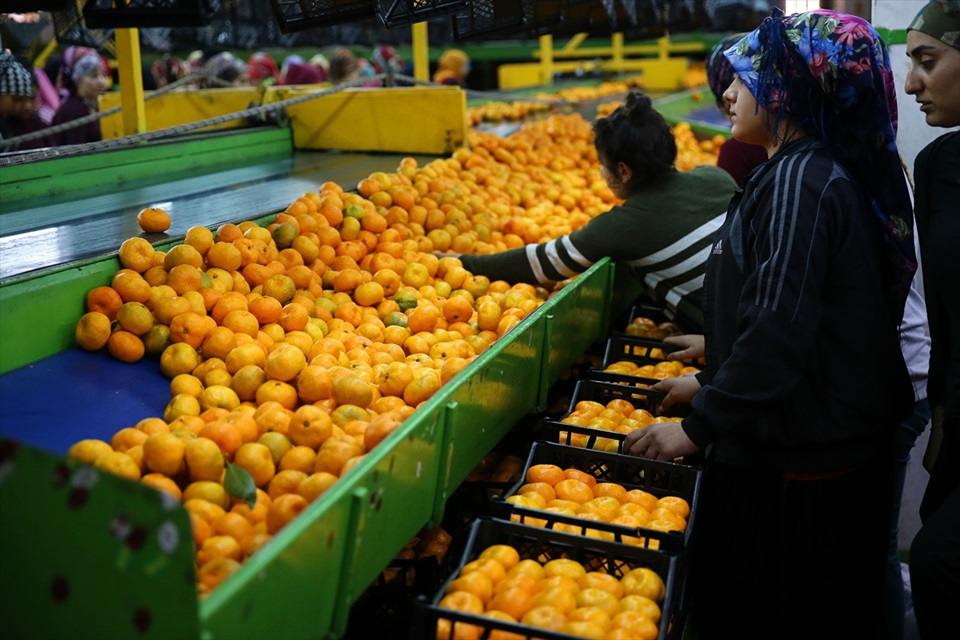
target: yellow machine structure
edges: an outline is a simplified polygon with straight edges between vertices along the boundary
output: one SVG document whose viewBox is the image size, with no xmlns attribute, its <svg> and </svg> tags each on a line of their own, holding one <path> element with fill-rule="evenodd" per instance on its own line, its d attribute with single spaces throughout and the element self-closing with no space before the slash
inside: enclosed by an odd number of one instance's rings
<svg viewBox="0 0 960 640">
<path fill-rule="evenodd" d="M 588 35 L 582 33 L 574 36 L 561 48 L 555 50 L 552 35 L 540 36 L 540 49 L 533 54 L 539 58 L 538 62 L 501 65 L 498 70 L 498 87 L 502 90 L 551 85 L 555 73 L 595 72 L 614 73 L 641 72 L 645 89 L 671 91 L 686 88 L 688 61 L 682 54 L 697 53 L 702 54 L 706 51 L 702 42 L 672 43 L 668 34 L 656 40 L 656 44 L 626 45 L 622 33 L 612 33 L 610 46 L 583 46 Z"/>
</svg>

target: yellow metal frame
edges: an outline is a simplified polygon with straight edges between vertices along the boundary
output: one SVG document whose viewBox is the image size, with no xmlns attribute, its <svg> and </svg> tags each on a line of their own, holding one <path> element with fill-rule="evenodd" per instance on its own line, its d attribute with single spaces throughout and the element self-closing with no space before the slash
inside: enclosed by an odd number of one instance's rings
<svg viewBox="0 0 960 640">
<path fill-rule="evenodd" d="M 124 92 L 111 92 L 101 96 L 99 104 L 102 111 L 122 104 L 124 108 L 120 112 L 106 116 L 101 121 L 103 139 L 111 139 L 127 135 L 127 126 L 133 126 L 135 130 L 129 133 L 159 130 L 191 123 L 244 110 L 260 101 L 262 92 L 256 87 L 205 89 L 167 92 L 144 103 L 142 89 L 139 97 L 133 97 Z M 128 113 L 128 107 L 143 112 L 143 121 L 129 125 L 123 116 Z M 237 119 L 204 130 L 231 128 L 243 124 L 243 120 Z"/>
<path fill-rule="evenodd" d="M 653 44 L 625 45 L 622 33 L 613 33 L 610 46 L 582 46 L 588 35 L 581 33 L 574 36 L 561 48 L 555 50 L 551 36 L 541 36 L 539 49 L 533 52 L 533 57 L 538 58 L 540 62 L 501 65 L 498 71 L 499 89 L 509 89 L 539 85 L 550 86 L 554 73 L 572 73 L 577 71 L 613 73 L 642 72 L 645 87 L 654 90 L 674 90 L 686 88 L 687 59 L 683 57 L 672 57 L 679 54 L 706 52 L 702 42 L 672 43 L 667 33 Z M 653 56 L 644 59 L 637 56 Z"/>
<path fill-rule="evenodd" d="M 353 88 L 291 106 L 286 109 L 292 124 L 294 146 L 299 149 L 330 149 L 447 155 L 465 144 L 469 127 L 466 108 L 466 95 L 458 86 L 431 87 Z M 315 90 L 309 87 L 278 87 L 268 89 L 264 103 L 285 100 Z"/>
<path fill-rule="evenodd" d="M 318 87 L 289 90 L 279 93 L 273 88 L 269 96 L 260 87 L 241 87 L 226 89 L 194 90 L 162 94 L 145 103 L 140 54 L 140 33 L 135 29 L 117 29 L 115 33 L 116 64 L 120 77 L 120 91 L 107 93 L 100 97 L 100 111 L 123 106 L 119 113 L 104 117 L 101 122 L 104 140 L 179 126 L 244 110 L 253 105 L 281 100 L 278 95 L 292 96 L 307 91 L 315 91 Z M 390 109 L 381 114 L 385 122 L 399 122 L 398 127 L 408 129 L 402 136 L 379 135 L 372 139 L 365 134 L 345 136 L 343 149 L 357 149 L 358 143 L 373 151 L 395 150 L 405 152 L 442 153 L 463 144 L 466 138 L 466 100 L 461 91 L 459 96 L 412 93 L 399 94 L 392 90 L 391 99 L 401 97 L 396 106 L 401 110 Z M 310 112 L 295 107 L 290 114 L 296 114 L 301 134 L 294 135 L 306 149 L 318 144 L 330 149 L 328 132 L 316 138 L 316 132 L 343 128 L 348 132 L 352 128 L 335 118 L 330 123 L 320 124 L 303 114 Z M 414 77 L 427 82 L 430 78 L 430 64 L 426 21 L 412 25 Z M 349 101 L 367 107 L 381 108 L 382 100 L 353 96 Z M 233 128 L 242 125 L 243 121 L 238 119 L 208 127 L 203 130 Z M 453 111 L 438 113 L 431 103 L 437 99 Z M 55 38 L 42 53 L 44 60 L 57 46 Z M 415 136 L 409 130 L 410 122 L 416 123 L 420 129 Z M 423 109 L 419 112 L 406 110 L 411 103 L 414 110 Z M 326 119 L 340 112 L 335 108 Z M 463 126 L 458 122 L 463 116 Z"/>
<path fill-rule="evenodd" d="M 143 80 L 141 66 L 139 31 L 135 29 L 116 29 L 115 33 L 121 102 L 125 107 L 121 112 L 124 135 L 131 135 L 145 132 L 147 127 L 143 96 Z"/>
<path fill-rule="evenodd" d="M 469 127 L 466 106 L 466 94 L 457 86 L 425 87 L 360 88 L 347 89 L 286 107 L 292 126 L 294 146 L 300 149 L 329 149 L 445 155 L 464 145 Z M 146 102 L 136 102 L 143 109 L 142 124 L 144 131 L 154 131 L 196 122 L 245 110 L 254 105 L 274 103 L 321 91 L 330 84 L 269 87 L 265 88 L 253 87 L 210 89 L 168 92 Z M 100 122 L 105 140 L 125 135 L 128 124 L 123 118 L 124 111 L 107 116 Z M 127 101 L 123 94 L 114 92 L 101 97 L 100 107 L 104 110 Z M 202 130 L 233 128 L 246 124 L 243 119 L 234 119 Z"/>
</svg>

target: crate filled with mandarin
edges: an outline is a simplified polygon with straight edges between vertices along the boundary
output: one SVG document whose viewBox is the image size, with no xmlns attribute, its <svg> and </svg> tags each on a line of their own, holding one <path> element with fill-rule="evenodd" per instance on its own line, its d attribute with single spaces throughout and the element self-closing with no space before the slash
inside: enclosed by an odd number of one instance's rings
<svg viewBox="0 0 960 640">
<path fill-rule="evenodd" d="M 676 576 L 676 557 L 649 549 L 628 546 L 596 538 L 588 538 L 554 530 L 537 528 L 484 517 L 475 523 L 459 567 L 432 599 L 418 602 L 418 637 L 451 640 L 458 638 L 512 638 L 566 640 L 585 637 L 610 639 L 647 638 L 665 640 L 676 625 L 673 605 Z"/>
<path fill-rule="evenodd" d="M 664 308 L 655 304 L 641 301 L 630 308 L 625 328 L 617 330 L 629 335 L 648 338 L 656 340 L 662 340 L 667 337 L 684 334 L 692 332 L 681 319 L 675 319 L 675 314 L 671 314 Z"/>
<path fill-rule="evenodd" d="M 601 367 L 589 369 L 583 374 L 583 378 L 596 379 L 642 388 L 650 388 L 661 380 L 699 373 L 701 369 L 698 363 L 666 359 L 666 355 L 678 348 L 657 340 L 653 340 L 613 332 L 607 340 Z"/>
<path fill-rule="evenodd" d="M 593 451 L 546 442 L 536 442 L 531 450 L 522 480 L 512 487 L 502 499 L 496 498 L 491 501 L 491 511 L 495 517 L 537 527 L 558 530 L 582 536 L 681 554 L 688 546 L 693 525 L 694 511 L 699 496 L 700 470 L 692 466 L 616 454 Z"/>
<path fill-rule="evenodd" d="M 666 395 L 663 391 L 624 384 L 618 376 L 602 372 L 594 372 L 595 378 L 581 378 L 577 382 L 566 413 L 556 419 L 546 418 L 542 421 L 541 430 L 549 440 L 576 447 L 618 453 L 623 453 L 623 444 L 628 434 L 655 423 L 680 421 L 679 417 L 654 415 L 659 401 Z"/>
</svg>

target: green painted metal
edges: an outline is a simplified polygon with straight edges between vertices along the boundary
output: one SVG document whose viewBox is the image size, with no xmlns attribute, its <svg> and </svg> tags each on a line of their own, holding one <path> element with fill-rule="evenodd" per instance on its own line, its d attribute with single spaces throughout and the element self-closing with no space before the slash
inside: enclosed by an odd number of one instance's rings
<svg viewBox="0 0 960 640">
<path fill-rule="evenodd" d="M 351 606 L 404 546 L 433 516 L 434 495 L 437 489 L 444 414 L 447 410 L 442 397 L 435 395 L 408 420 L 376 447 L 342 480 L 354 500 L 354 522 L 351 528 L 341 580 L 337 588 L 338 616 L 332 628 L 333 635 L 338 636 L 345 632 Z"/>
<path fill-rule="evenodd" d="M 729 137 L 730 133 L 729 128 L 718 127 L 702 123 L 688 121 L 687 116 L 692 112 L 712 104 L 713 97 L 708 88 L 703 87 L 675 93 L 655 101 L 655 107 L 664 117 L 667 122 L 674 125 L 682 121 L 687 121 L 694 132 L 708 136 L 719 135 Z"/>
<path fill-rule="evenodd" d="M 876 29 L 881 38 L 887 46 L 906 44 L 907 38 L 907 29 L 889 29 L 880 27 L 876 27 Z"/>
<path fill-rule="evenodd" d="M 604 258 L 578 277 L 574 282 L 552 297 L 538 312 L 548 313 L 550 317 L 544 320 L 548 326 L 544 349 L 544 359 L 541 376 L 541 384 L 546 387 L 552 385 L 560 376 L 588 347 L 607 333 L 607 311 L 610 303 L 612 275 L 615 265 L 609 258 Z"/>
<path fill-rule="evenodd" d="M 195 597 L 192 554 L 182 560 L 180 575 L 190 598 L 153 594 L 146 605 L 153 611 L 175 606 L 181 608 L 168 616 L 178 628 L 165 637 L 214 639 L 270 637 L 281 627 L 284 638 L 342 637 L 352 604 L 411 537 L 426 524 L 439 521 L 443 504 L 485 454 L 499 442 L 517 420 L 537 406 L 545 378 L 552 378 L 606 331 L 608 302 L 614 281 L 612 264 L 607 258 L 545 304 L 479 357 L 463 377 L 446 385 L 411 418 L 203 601 Z M 28 324 L 38 315 L 23 307 L 52 299 L 53 306 L 44 308 L 66 336 L 45 343 L 44 350 L 69 348 L 73 325 L 82 307 L 82 297 L 90 287 L 105 283 L 118 265 L 115 255 L 82 266 L 63 269 L 0 288 L 18 306 L 0 305 L 5 326 L 13 316 Z M 33 548 L 34 535 L 20 523 L 5 496 L 24 489 L 8 482 L 0 487 L 4 494 L 3 549 Z M 69 527 L 79 543 L 65 554 L 88 558 L 87 545 L 100 545 L 104 524 Z M 31 529 L 47 529 L 54 535 L 68 528 L 50 527 L 47 518 L 49 496 L 35 497 L 37 525 Z M 115 567 L 103 558 L 84 565 L 91 581 L 110 580 Z M 115 603 L 101 599 L 99 590 L 90 588 L 86 611 L 109 612 Z M 45 612 L 54 608 L 31 596 L 31 610 Z M 36 360 L 38 356 L 25 347 L 19 357 Z M 28 484 L 49 486 L 44 477 L 33 477 Z M 26 535 L 31 543 L 6 544 Z M 101 477 L 127 487 L 134 483 Z M 117 631 L 99 637 L 126 637 Z M 14 343 L 5 331 L 4 345 Z"/>
<path fill-rule="evenodd" d="M 0 562 L 3 578 L 0 582 L 0 614 L 6 636 L 17 638 L 98 638 L 179 639 L 200 637 L 190 518 L 180 502 L 148 487 L 20 443 L 0 438 Z"/>
<path fill-rule="evenodd" d="M 0 333 L 3 337 L 3 347 L 0 351 L 0 374 L 4 373 L 58 353 L 72 346 L 77 321 L 84 312 L 84 302 L 87 292 L 94 287 L 109 284 L 113 274 L 120 268 L 119 260 L 114 256 L 54 270 L 37 277 L 28 277 L 0 282 Z"/>
<path fill-rule="evenodd" d="M 0 354 L 0 375 L 58 353 L 73 346 L 76 323 L 85 311 L 84 302 L 87 294 L 93 287 L 109 285 L 113 276 L 121 266 L 115 252 L 107 256 L 0 281 L 0 334 L 3 338 Z M 165 250 L 183 241 L 182 235 L 155 243 L 157 250 Z M 273 218 L 272 214 L 255 220 L 262 223 Z"/>
<path fill-rule="evenodd" d="M 545 316 L 532 314 L 480 355 L 466 370 L 467 375 L 452 379 L 439 393 L 456 405 L 449 410 L 446 427 L 449 431 L 448 448 L 441 452 L 445 458 L 441 464 L 438 498 L 444 503 L 480 461 L 506 434 L 518 419 L 535 408 L 538 400 L 543 351 L 542 347 L 546 321 Z"/>
<path fill-rule="evenodd" d="M 272 159 L 289 157 L 292 152 L 292 136 L 289 128 L 258 128 L 247 131 L 208 135 L 171 142 L 155 142 L 132 148 L 100 153 L 58 158 L 4 167 L 0 175 L 0 190 L 3 194 L 1 212 L 14 203 L 69 194 L 77 198 L 87 195 L 99 195 L 108 189 L 121 186 L 125 188 L 143 184 L 155 184 L 186 176 L 248 165 L 253 158 L 258 163 Z"/>
<path fill-rule="evenodd" d="M 181 586 L 153 593 L 147 605 L 153 613 L 155 637 L 216 639 L 245 637 L 336 638 L 343 635 L 351 606 L 388 562 L 423 525 L 439 520 L 446 500 L 482 458 L 520 418 L 542 404 L 545 390 L 589 345 L 606 334 L 611 312 L 632 301 L 632 286 L 609 259 L 604 259 L 551 299 L 478 358 L 463 374 L 440 389 L 418 412 L 203 601 L 196 599 L 192 552 L 178 562 Z M 103 522 L 56 524 L 64 511 L 62 496 L 50 495 L 49 479 L 58 464 L 73 469 L 73 463 L 52 457 L 34 475 L 22 475 L 40 492 L 6 480 L 0 487 L 4 500 L 0 520 L 1 554 L 20 555 L 20 571 L 34 567 L 33 558 L 16 550 L 45 548 L 36 544 L 35 529 L 48 530 L 51 544 L 67 530 L 78 540 L 76 545 L 63 546 L 65 554 L 82 558 L 90 583 L 117 583 L 124 592 L 109 600 L 113 589 L 85 588 L 84 615 L 55 616 L 58 605 L 31 594 L 29 609 L 45 621 L 70 620 L 70 628 L 57 627 L 36 637 L 72 636 L 75 620 L 105 617 L 120 602 L 128 608 L 139 586 L 125 579 L 114 579 L 118 555 L 101 558 L 99 546 L 118 545 Z M 115 254 L 88 261 L 0 282 L 0 330 L 3 334 L 0 374 L 71 348 L 75 323 L 82 313 L 84 296 L 92 287 L 107 284 L 120 265 Z M 168 510 L 149 489 L 101 473 L 101 486 L 117 485 L 131 495 L 148 495 L 154 502 L 142 508 L 144 521 L 166 518 L 181 527 L 188 522 L 178 504 Z M 32 499 L 35 526 L 24 526 L 15 505 Z M 2 603 L 5 621 L 11 599 L 6 596 L 16 581 L 4 580 Z M 97 637 L 125 637 L 130 630 L 108 628 Z M 183 241 L 181 236 L 156 244 L 161 250 Z M 0 469 L 6 462 L 0 445 Z M 8 501 L 15 491 L 24 495 Z M 50 588 L 49 580 L 38 587 Z"/>
<path fill-rule="evenodd" d="M 353 499 L 352 484 L 339 481 L 283 529 L 266 545 L 248 559 L 238 571 L 200 603 L 200 635 L 181 638 L 198 637 L 203 640 L 282 637 L 286 639 L 314 639 L 322 637 L 334 626 L 337 610 L 345 605 L 338 593 L 345 558 L 353 537 L 352 517 Z"/>
</svg>

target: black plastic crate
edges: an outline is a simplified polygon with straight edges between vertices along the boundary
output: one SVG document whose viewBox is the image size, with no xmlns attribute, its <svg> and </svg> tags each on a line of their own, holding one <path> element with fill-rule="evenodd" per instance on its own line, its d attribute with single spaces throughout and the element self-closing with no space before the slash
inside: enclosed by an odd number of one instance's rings
<svg viewBox="0 0 960 640">
<path fill-rule="evenodd" d="M 524 0 L 525 13 L 524 18 L 525 34 L 529 37 L 533 37 L 553 33 L 554 29 L 560 25 L 562 20 L 563 7 L 570 0 Z"/>
<path fill-rule="evenodd" d="M 194 27 L 208 25 L 221 5 L 220 0 L 87 0 L 83 10 L 84 20 L 88 28 L 137 28 L 160 27 Z"/>
<path fill-rule="evenodd" d="M 503 499 L 493 499 L 492 512 L 497 518 L 529 524 L 533 521 L 546 521 L 545 528 L 553 528 L 559 523 L 578 527 L 582 536 L 590 529 L 611 533 L 615 542 L 636 546 L 653 547 L 666 553 L 681 554 L 688 548 L 699 498 L 700 470 L 691 466 L 605 452 L 594 451 L 547 442 L 539 442 L 534 445 L 524 471 L 524 478 L 510 489 Z M 536 464 L 553 464 L 563 469 L 575 468 L 593 476 L 598 481 L 620 484 L 628 490 L 639 489 L 660 498 L 670 496 L 683 498 L 691 508 L 684 531 L 662 531 L 640 527 L 630 527 L 591 520 L 516 505 L 505 499 L 516 494 L 526 481 L 526 471 Z"/>
<path fill-rule="evenodd" d="M 541 426 L 541 430 L 549 440 L 563 444 L 580 448 L 610 452 L 620 453 L 627 434 L 583 425 L 571 424 L 562 420 L 574 412 L 576 405 L 582 400 L 591 400 L 605 405 L 615 399 L 627 400 L 637 409 L 643 409 L 653 414 L 654 406 L 666 393 L 647 387 L 658 381 L 598 371 L 591 371 L 589 377 L 579 379 L 567 412 L 558 419 L 543 419 Z"/>
<path fill-rule="evenodd" d="M 427 21 L 435 18 L 448 16 L 457 11 L 462 9 L 464 4 L 463 0 L 377 0 L 377 7 L 380 18 L 384 25 L 389 28 L 411 25 L 418 22 Z"/>
<path fill-rule="evenodd" d="M 58 43 L 62 44 L 88 47 L 98 50 L 102 48 L 109 48 L 113 43 L 113 30 L 89 29 L 83 19 L 82 11 L 84 0 L 76 0 L 61 11 L 54 11 L 52 15 L 55 33 Z"/>
<path fill-rule="evenodd" d="M 552 33 L 557 36 L 564 35 L 571 35 L 582 32 L 593 35 L 602 34 L 608 34 L 636 24 L 626 8 L 634 0 L 603 0 L 599 2 L 595 0 L 565 0 L 560 23 L 553 29 Z"/>
<path fill-rule="evenodd" d="M 580 562 L 588 571 L 603 571 L 620 579 L 634 568 L 648 568 L 657 573 L 665 584 L 665 596 L 660 604 L 661 616 L 658 626 L 658 640 L 674 637 L 679 638 L 681 629 L 674 607 L 677 572 L 676 560 L 673 556 L 643 548 L 635 547 L 497 520 L 484 518 L 474 524 L 460 567 L 477 558 L 484 549 L 495 544 L 508 544 L 517 549 L 521 559 L 532 559 L 544 564 L 552 559 L 567 558 Z M 497 629 L 517 634 L 525 639 L 572 640 L 575 636 L 522 624 L 517 624 L 439 607 L 447 585 L 460 573 L 456 570 L 432 599 L 422 598 L 418 600 L 415 638 L 453 638 L 458 624 L 476 625 L 481 629 L 479 638 L 488 638 L 492 630 Z M 436 632 L 439 620 L 450 620 L 451 632 L 449 636 L 441 636 Z"/>
<path fill-rule="evenodd" d="M 412 623 L 417 598 L 432 596 L 456 566 L 450 559 L 441 563 L 434 555 L 412 559 L 393 559 L 376 580 L 352 605 L 345 637 L 358 639 L 375 637 L 381 640 L 403 640 L 410 636 L 407 631 Z"/>
<path fill-rule="evenodd" d="M 668 345 L 661 340 L 618 333 L 613 333 L 608 338 L 602 364 L 601 366 L 605 368 L 615 362 L 625 360 L 637 363 L 639 362 L 655 364 L 665 360 L 666 354 L 680 349 L 676 346 Z"/>
<path fill-rule="evenodd" d="M 270 0 L 281 31 L 285 33 L 289 33 L 314 28 L 369 19 L 377 17 L 377 0 Z"/>
<path fill-rule="evenodd" d="M 629 328 L 630 324 L 642 318 L 648 319 L 654 323 L 659 327 L 662 325 L 673 325 L 672 327 L 668 326 L 661 327 L 672 329 L 672 333 L 691 333 L 690 328 L 685 326 L 684 322 L 675 316 L 676 314 L 662 306 L 649 302 L 642 302 L 631 306 L 627 320 L 627 324 L 622 331 L 626 333 L 630 333 Z"/>
<path fill-rule="evenodd" d="M 459 3 L 458 10 L 452 15 L 455 37 L 460 40 L 482 36 L 495 37 L 522 34 L 528 37 L 535 37 L 554 32 L 561 25 L 566 5 L 573 4 L 576 0 L 473 0 L 468 3 Z"/>
<path fill-rule="evenodd" d="M 75 4 L 76 0 L 5 0 L 3 6 L 4 12 L 13 13 L 23 13 L 39 11 L 63 11 Z"/>
<path fill-rule="evenodd" d="M 462 40 L 486 36 L 512 35 L 521 32 L 525 29 L 524 14 L 524 3 L 516 0 L 473 0 L 463 5 L 461 10 L 452 14 L 452 20 L 454 35 L 457 40 Z"/>
</svg>

